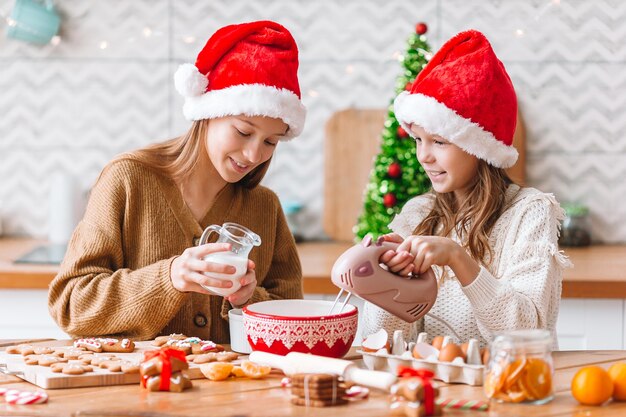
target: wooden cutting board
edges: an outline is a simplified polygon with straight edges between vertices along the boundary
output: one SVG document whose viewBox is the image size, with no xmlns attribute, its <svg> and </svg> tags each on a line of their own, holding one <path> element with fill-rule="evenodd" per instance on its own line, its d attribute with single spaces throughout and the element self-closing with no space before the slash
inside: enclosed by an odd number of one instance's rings
<svg viewBox="0 0 626 417">
<path fill-rule="evenodd" d="M 90 372 L 80 375 L 68 375 L 52 372 L 49 367 L 25 364 L 22 355 L 16 354 L 7 354 L 3 349 L 0 353 L 0 372 L 13 374 L 26 381 L 45 389 L 54 389 L 132 384 L 138 384 L 140 380 L 140 374 L 126 374 L 119 372 L 113 372 L 103 369 L 94 367 L 94 372 Z M 136 342 L 135 352 L 129 353 L 115 353 L 115 355 L 127 360 L 141 360 L 145 351 L 157 349 L 148 341 Z M 205 378 L 200 370 L 199 365 L 191 363 L 187 375 L 192 379 Z M 70 346 L 72 341 L 55 341 L 51 342 L 37 343 L 37 345 L 48 346 Z M 240 363 L 243 357 L 233 363 Z"/>
</svg>

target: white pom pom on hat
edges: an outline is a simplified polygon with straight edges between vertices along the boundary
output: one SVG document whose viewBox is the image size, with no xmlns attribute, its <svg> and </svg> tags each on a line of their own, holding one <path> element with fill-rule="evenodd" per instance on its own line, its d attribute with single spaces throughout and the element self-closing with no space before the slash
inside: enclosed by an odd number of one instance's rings
<svg viewBox="0 0 626 417">
<path fill-rule="evenodd" d="M 201 74 L 196 66 L 189 63 L 181 64 L 174 75 L 175 88 L 183 97 L 194 97 L 202 95 L 206 91 L 208 84 L 208 79 L 205 75 Z"/>
</svg>

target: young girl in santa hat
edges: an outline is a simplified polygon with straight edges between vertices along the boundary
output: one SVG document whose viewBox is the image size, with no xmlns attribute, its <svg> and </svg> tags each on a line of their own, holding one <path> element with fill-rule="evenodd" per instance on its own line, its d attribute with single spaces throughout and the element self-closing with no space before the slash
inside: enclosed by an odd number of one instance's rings
<svg viewBox="0 0 626 417">
<path fill-rule="evenodd" d="M 470 30 L 456 35 L 441 48 L 417 77 L 410 91 L 401 93 L 394 102 L 396 118 L 416 141 L 416 156 L 433 184 L 431 192 L 409 200 L 388 227 L 394 232 L 384 238 L 399 244 L 398 248 L 382 255 L 381 260 L 391 271 L 403 275 L 424 273 L 432 266 L 438 279 L 438 297 L 429 314 L 412 325 L 369 303 L 365 304 L 362 333 L 366 336 L 384 327 L 390 334 L 401 328 L 408 340 L 414 340 L 419 332 L 426 331 L 430 336 L 449 335 L 458 343 L 475 337 L 483 347 L 498 333 L 506 330 L 539 328 L 548 329 L 554 338 L 561 292 L 562 270 L 569 262 L 558 249 L 559 221 L 564 214 L 554 197 L 532 188 L 522 188 L 511 181 L 504 170 L 515 163 L 518 153 L 512 145 L 517 113 L 517 100 L 511 80 L 483 34 Z"/>
<path fill-rule="evenodd" d="M 305 117 L 298 80 L 298 51 L 294 39 L 286 28 L 270 20 L 223 27 L 213 35 L 199 54 L 195 64 L 183 64 L 175 74 L 176 89 L 185 97 L 184 116 L 193 123 L 188 132 L 177 138 L 117 157 L 105 167 L 93 189 L 85 216 L 75 230 L 59 273 L 50 285 L 49 311 L 62 329 L 71 335 L 95 336 L 114 335 L 146 340 L 161 334 L 182 333 L 218 342 L 229 342 L 227 315 L 231 308 L 269 299 L 302 298 L 301 269 L 295 245 L 276 195 L 259 184 L 279 143 L 300 135 Z M 208 243 L 197 247 L 198 240 L 207 226 L 231 221 L 244 226 L 260 236 L 262 244 L 251 252 L 245 275 L 240 278 L 241 289 L 226 297 L 215 295 L 203 287 L 231 288 L 232 283 L 210 277 L 204 273 L 233 274 L 234 266 L 203 261 L 208 254 L 230 250 L 227 244 Z"/>
</svg>

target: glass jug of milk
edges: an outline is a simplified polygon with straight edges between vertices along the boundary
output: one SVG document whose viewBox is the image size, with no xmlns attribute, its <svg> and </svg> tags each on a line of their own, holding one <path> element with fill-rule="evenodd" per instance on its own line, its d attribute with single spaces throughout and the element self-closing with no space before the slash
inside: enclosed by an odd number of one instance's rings
<svg viewBox="0 0 626 417">
<path fill-rule="evenodd" d="M 207 290 L 217 295 L 228 296 L 240 289 L 241 285 L 239 279 L 247 273 L 248 256 L 251 250 L 255 246 L 260 246 L 261 240 L 259 236 L 247 228 L 235 223 L 225 223 L 221 226 L 215 225 L 208 226 L 204 231 L 199 242 L 199 246 L 207 243 L 209 236 L 214 232 L 218 233 L 219 237 L 216 243 L 229 243 L 232 250 L 213 253 L 206 256 L 202 259 L 209 262 L 231 265 L 236 269 L 235 273 L 231 274 L 211 272 L 205 272 L 205 275 L 221 280 L 228 280 L 232 282 L 232 287 L 228 288 L 220 288 L 202 285 Z"/>
</svg>

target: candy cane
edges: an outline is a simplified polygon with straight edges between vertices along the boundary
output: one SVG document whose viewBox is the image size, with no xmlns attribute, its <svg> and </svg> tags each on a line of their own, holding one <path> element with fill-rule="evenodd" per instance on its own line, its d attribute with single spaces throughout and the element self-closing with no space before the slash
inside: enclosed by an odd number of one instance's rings
<svg viewBox="0 0 626 417">
<path fill-rule="evenodd" d="M 4 388 L 0 387 L 0 396 L 10 395 L 14 393 L 19 393 L 20 391 L 10 388 Z"/>
<path fill-rule="evenodd" d="M 369 389 L 365 387 L 354 385 L 347 389 L 345 393 L 345 397 L 352 400 L 356 400 L 365 399 L 369 397 Z"/>
<path fill-rule="evenodd" d="M 437 399 L 436 402 L 438 404 L 443 408 L 458 409 L 464 410 L 487 411 L 489 407 L 489 403 L 487 402 L 476 400 L 452 399 Z"/>
<path fill-rule="evenodd" d="M 48 396 L 45 392 L 39 391 L 34 392 L 28 391 L 21 391 L 13 390 L 5 392 L 5 400 L 8 404 L 23 405 L 40 404 L 48 402 Z"/>
</svg>

